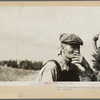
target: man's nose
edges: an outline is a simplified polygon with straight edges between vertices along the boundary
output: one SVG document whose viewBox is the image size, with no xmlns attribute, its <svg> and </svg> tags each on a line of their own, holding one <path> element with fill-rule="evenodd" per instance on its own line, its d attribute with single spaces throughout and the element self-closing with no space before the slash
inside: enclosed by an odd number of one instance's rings
<svg viewBox="0 0 100 100">
<path fill-rule="evenodd" d="M 80 54 L 80 52 L 77 48 L 76 50 L 75 48 L 74 53 L 79 54 Z"/>
</svg>

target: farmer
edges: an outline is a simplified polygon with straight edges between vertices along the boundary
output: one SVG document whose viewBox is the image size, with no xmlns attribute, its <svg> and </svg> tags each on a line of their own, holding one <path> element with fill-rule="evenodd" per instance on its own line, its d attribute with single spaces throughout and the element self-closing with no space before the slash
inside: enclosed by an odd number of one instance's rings
<svg viewBox="0 0 100 100">
<path fill-rule="evenodd" d="M 62 81 L 80 81 L 79 77 L 79 73 L 78 66 L 75 64 L 80 64 L 85 70 L 85 72 L 86 76 L 90 78 L 92 81 L 93 79 L 94 74 L 93 72 L 85 58 L 81 55 L 80 50 L 80 45 L 83 45 L 83 42 L 77 35 L 73 34 L 68 34 L 65 33 L 61 34 L 59 39 L 60 41 L 60 52 L 55 60 L 51 60 L 46 63 L 45 64 L 41 70 L 40 69 L 39 75 L 36 80 L 44 82 Z"/>
</svg>

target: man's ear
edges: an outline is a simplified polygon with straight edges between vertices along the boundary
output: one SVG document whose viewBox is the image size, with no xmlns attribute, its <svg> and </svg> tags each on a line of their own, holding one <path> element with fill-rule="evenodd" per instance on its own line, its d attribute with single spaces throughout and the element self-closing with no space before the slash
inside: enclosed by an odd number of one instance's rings
<svg viewBox="0 0 100 100">
<path fill-rule="evenodd" d="M 62 51 L 64 54 L 65 52 L 65 48 L 63 46 Z"/>
</svg>

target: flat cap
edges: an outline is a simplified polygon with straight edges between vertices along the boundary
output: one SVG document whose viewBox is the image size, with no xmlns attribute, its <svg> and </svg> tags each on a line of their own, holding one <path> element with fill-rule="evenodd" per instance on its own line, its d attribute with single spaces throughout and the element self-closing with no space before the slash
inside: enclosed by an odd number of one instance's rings
<svg viewBox="0 0 100 100">
<path fill-rule="evenodd" d="M 62 33 L 60 36 L 59 41 L 60 39 L 61 43 L 74 44 L 84 45 L 83 44 L 83 40 L 82 42 L 81 38 L 74 34 L 72 34 Z"/>
</svg>

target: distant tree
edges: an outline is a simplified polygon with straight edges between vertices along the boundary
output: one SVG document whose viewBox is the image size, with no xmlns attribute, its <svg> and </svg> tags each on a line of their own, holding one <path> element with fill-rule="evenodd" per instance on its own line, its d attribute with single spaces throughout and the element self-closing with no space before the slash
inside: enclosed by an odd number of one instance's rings
<svg viewBox="0 0 100 100">
<path fill-rule="evenodd" d="M 17 68 L 30 69 L 36 70 L 40 70 L 43 66 L 43 62 L 41 61 L 37 61 L 31 62 L 33 61 L 23 60 L 18 62 L 17 60 L 10 60 L 6 61 L 7 60 L 3 61 L 0 61 L 0 65 L 4 65 L 2 66 L 7 65 L 8 67 Z"/>
<path fill-rule="evenodd" d="M 4 66 L 6 64 L 7 66 L 8 61 L 4 60 L 3 62 Z"/>
<path fill-rule="evenodd" d="M 4 60 L 0 61 L 0 65 L 3 66 L 7 65 L 7 61 L 6 60 L 2 61 Z"/>
<path fill-rule="evenodd" d="M 24 60 L 19 63 L 20 68 L 27 69 L 32 69 L 32 62 L 27 60 Z"/>
<path fill-rule="evenodd" d="M 10 59 L 7 63 L 7 66 L 10 67 L 12 66 L 12 61 Z"/>
<path fill-rule="evenodd" d="M 15 68 L 19 68 L 18 67 L 17 61 L 13 60 L 12 62 L 12 66 L 11 67 Z"/>
<path fill-rule="evenodd" d="M 21 60 L 19 64 L 20 68 L 25 68 L 26 64 L 24 63 L 26 62 L 22 60 L 22 62 Z"/>
<path fill-rule="evenodd" d="M 0 62 L 0 66 L 4 65 L 3 64 L 1 60 Z"/>
<path fill-rule="evenodd" d="M 38 61 L 34 61 L 33 64 L 34 70 L 40 70 L 43 66 L 43 62 L 42 61 L 36 62 Z"/>
</svg>

